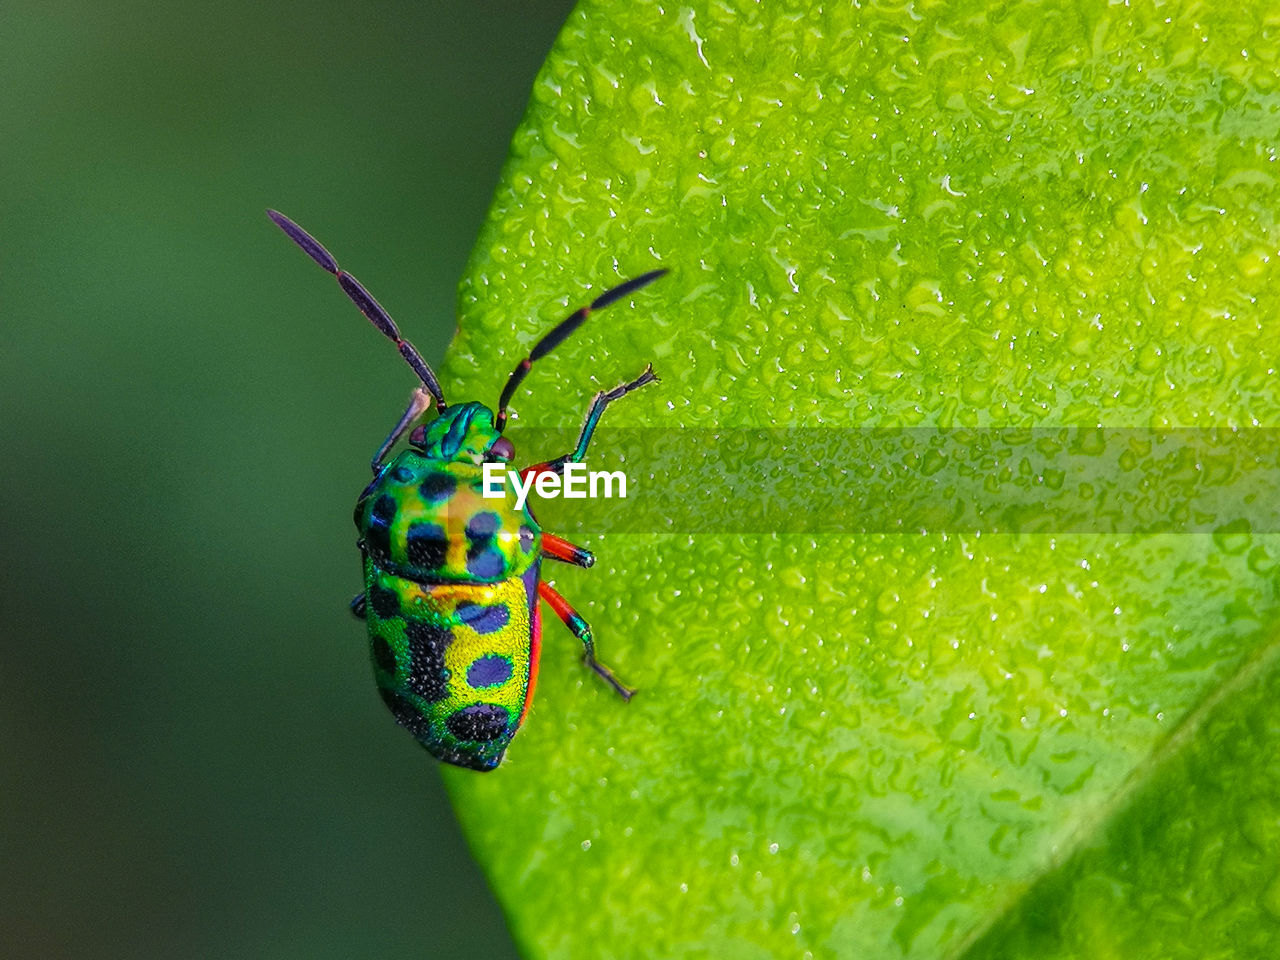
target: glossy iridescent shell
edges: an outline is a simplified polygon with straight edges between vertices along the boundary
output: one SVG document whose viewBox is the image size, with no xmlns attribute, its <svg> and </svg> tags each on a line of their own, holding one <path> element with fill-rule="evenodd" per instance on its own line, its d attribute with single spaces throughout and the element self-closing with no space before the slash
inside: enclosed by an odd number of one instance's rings
<svg viewBox="0 0 1280 960">
<path fill-rule="evenodd" d="M 497 437 L 491 412 L 478 403 L 450 408 L 413 438 L 412 445 L 384 467 L 358 500 L 355 516 L 364 556 L 365 612 L 377 685 L 394 718 L 440 760 L 482 770 L 495 768 L 523 720 L 532 694 L 540 635 L 537 587 L 542 533 L 528 509 L 516 509 L 514 496 L 494 500 L 481 496 L 483 454 Z"/>
</svg>

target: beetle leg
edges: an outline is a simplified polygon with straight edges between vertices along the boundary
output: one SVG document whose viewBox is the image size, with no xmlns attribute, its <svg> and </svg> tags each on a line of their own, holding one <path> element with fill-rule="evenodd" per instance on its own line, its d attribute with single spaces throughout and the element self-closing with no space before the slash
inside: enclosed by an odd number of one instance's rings
<svg viewBox="0 0 1280 960">
<path fill-rule="evenodd" d="M 594 397 L 573 451 L 549 461 L 532 465 L 520 471 L 521 479 L 526 479 L 531 474 L 535 476 L 547 472 L 560 474 L 567 462 L 583 462 L 595 429 L 608 404 L 645 385 L 659 380 L 649 364 L 641 375 L 633 381 L 621 384 L 611 390 L 598 392 Z"/>
<path fill-rule="evenodd" d="M 651 364 L 647 364 L 644 372 L 635 380 L 621 384 L 611 390 L 597 393 L 587 414 L 574 451 L 569 458 L 575 462 L 582 462 L 599 420 L 608 404 L 649 383 L 655 382 L 659 379 L 653 372 Z"/>
<path fill-rule="evenodd" d="M 578 637 L 584 645 L 584 662 L 626 701 L 630 700 L 636 691 L 623 685 L 610 670 L 596 659 L 594 642 L 590 626 L 572 607 L 566 599 L 544 581 L 538 583 L 538 593 L 574 635 Z"/>
<path fill-rule="evenodd" d="M 586 549 L 554 535 L 549 534 L 544 531 L 542 535 L 542 555 L 581 567 L 588 568 L 594 565 L 595 559 L 592 553 Z"/>
<path fill-rule="evenodd" d="M 413 428 L 422 415 L 434 402 L 430 394 L 421 386 L 413 391 L 408 407 L 395 426 L 377 450 L 371 462 L 372 471 L 375 476 L 380 472 L 384 458 L 403 435 Z"/>
<path fill-rule="evenodd" d="M 604 292 L 589 305 L 580 308 L 542 337 L 531 350 L 529 355 L 517 365 L 509 377 L 501 394 L 495 418 L 495 424 L 499 433 L 503 432 L 508 418 L 508 406 L 517 388 L 528 373 L 533 363 L 545 356 L 583 324 L 593 311 L 600 310 L 666 274 L 667 269 L 656 269 L 620 284 Z M 331 264 L 332 260 L 326 252 L 325 256 Z M 317 261 L 328 269 L 328 265 L 322 261 Z"/>
<path fill-rule="evenodd" d="M 366 618 L 366 598 L 364 593 L 359 593 L 350 602 L 350 610 L 355 617 L 362 620 Z"/>
</svg>

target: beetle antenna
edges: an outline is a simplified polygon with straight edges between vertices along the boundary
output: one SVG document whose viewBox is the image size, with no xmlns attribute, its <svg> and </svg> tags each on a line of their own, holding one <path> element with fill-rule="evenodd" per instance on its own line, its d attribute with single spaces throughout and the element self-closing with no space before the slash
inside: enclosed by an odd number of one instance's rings
<svg viewBox="0 0 1280 960">
<path fill-rule="evenodd" d="M 401 336 L 397 326 L 390 316 L 355 278 L 339 268 L 335 260 L 321 244 L 288 217 L 274 210 L 267 210 L 268 216 L 317 264 L 336 277 L 343 290 L 372 324 L 390 340 L 394 341 L 402 357 L 414 371 L 435 400 L 437 411 L 443 412 L 447 406 L 437 376 L 415 347 Z"/>
<path fill-rule="evenodd" d="M 508 405 L 515 391 L 524 379 L 534 362 L 545 356 L 566 339 L 584 322 L 593 311 L 600 310 L 666 274 L 667 269 L 657 269 L 643 274 L 609 289 L 587 306 L 580 308 L 542 337 L 535 345 L 528 356 L 518 364 L 509 377 L 502 391 L 495 420 L 497 430 L 502 433 L 508 418 Z"/>
</svg>

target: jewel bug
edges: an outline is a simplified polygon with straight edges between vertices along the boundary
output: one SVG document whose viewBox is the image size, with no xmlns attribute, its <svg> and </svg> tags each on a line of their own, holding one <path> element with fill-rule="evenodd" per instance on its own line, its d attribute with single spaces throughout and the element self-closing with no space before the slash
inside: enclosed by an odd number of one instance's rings
<svg viewBox="0 0 1280 960">
<path fill-rule="evenodd" d="M 584 645 L 583 662 L 626 701 L 634 694 L 596 657 L 591 627 L 555 589 L 540 578 L 544 557 L 588 568 L 595 562 L 591 552 L 542 530 L 527 504 L 517 510 L 511 491 L 504 500 L 481 497 L 483 464 L 512 462 L 514 446 L 503 434 L 512 397 L 532 366 L 570 336 L 591 315 L 661 277 L 667 270 L 653 270 L 611 288 L 548 331 L 509 375 L 495 412 L 479 402 L 447 403 L 435 373 L 382 307 L 312 236 L 284 215 L 271 209 L 267 214 L 312 260 L 332 275 L 368 320 L 393 343 L 420 381 L 405 411 L 372 458 L 373 479 L 359 496 L 354 515 L 363 562 L 365 589 L 351 601 L 351 612 L 366 621 L 377 687 L 395 720 L 441 761 L 481 771 L 496 769 L 529 710 L 537 676 L 541 637 L 540 597 Z M 522 481 L 544 472 L 561 473 L 566 463 L 581 462 L 607 404 L 657 380 L 649 364 L 639 377 L 594 396 L 573 451 L 520 470 Z M 388 463 L 389 452 L 407 434 L 407 446 Z M 421 423 L 433 406 L 436 417 Z"/>
</svg>

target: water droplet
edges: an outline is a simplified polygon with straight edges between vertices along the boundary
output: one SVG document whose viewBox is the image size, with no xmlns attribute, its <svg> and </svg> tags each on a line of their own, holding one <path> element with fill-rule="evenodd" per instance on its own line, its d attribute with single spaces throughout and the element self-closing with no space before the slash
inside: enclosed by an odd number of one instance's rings
<svg viewBox="0 0 1280 960">
<path fill-rule="evenodd" d="M 1229 555 L 1238 555 L 1244 553 L 1251 544 L 1251 526 L 1248 520 L 1244 518 L 1240 518 L 1215 529 L 1213 533 L 1213 538 L 1216 546 L 1223 552 Z"/>
</svg>

